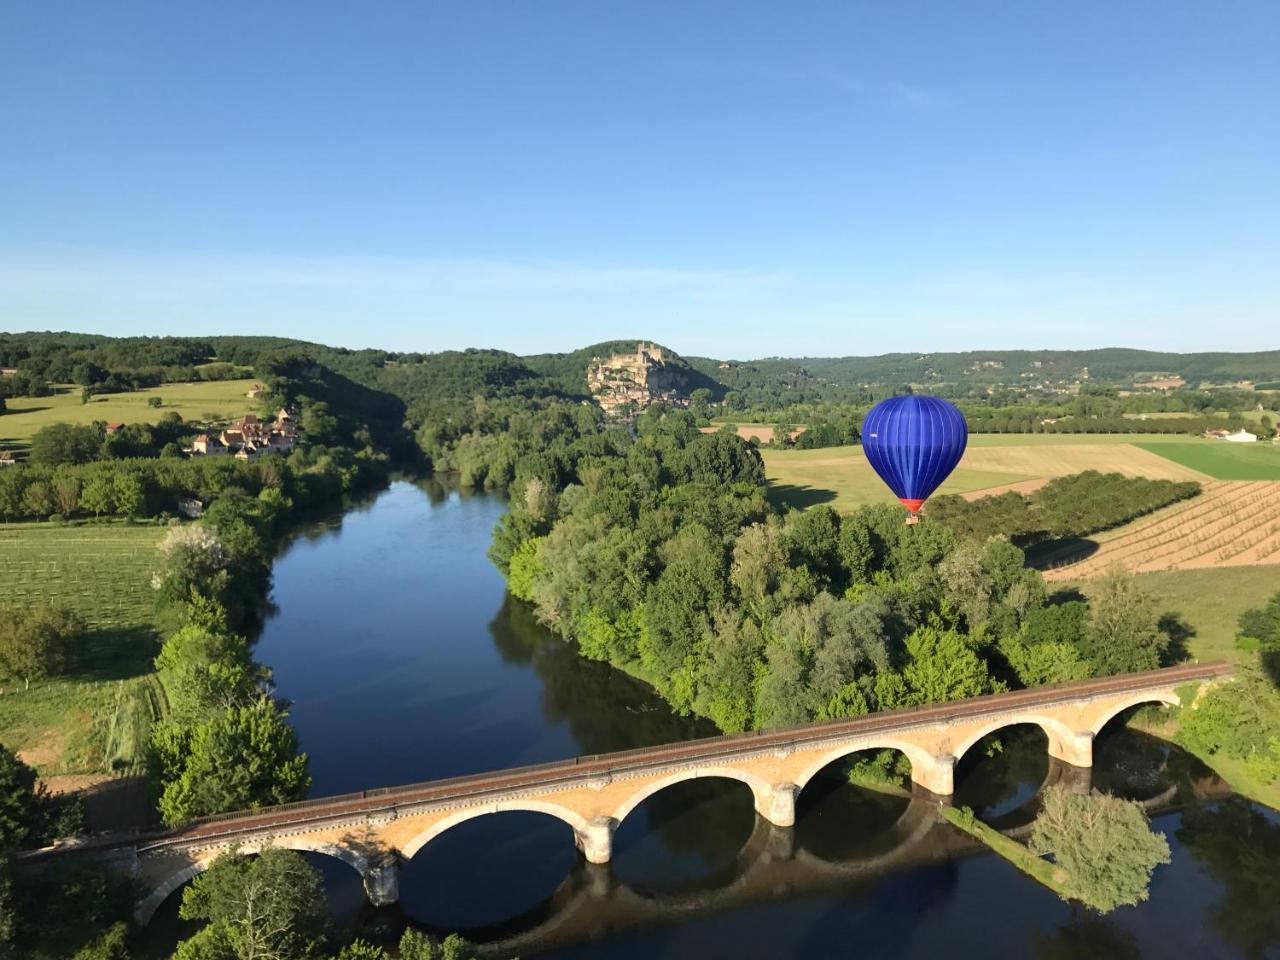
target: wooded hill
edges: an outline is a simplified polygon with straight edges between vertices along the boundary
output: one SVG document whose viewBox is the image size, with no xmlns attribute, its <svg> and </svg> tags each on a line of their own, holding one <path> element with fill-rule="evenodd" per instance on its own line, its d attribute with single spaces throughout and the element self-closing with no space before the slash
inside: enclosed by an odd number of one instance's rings
<svg viewBox="0 0 1280 960">
<path fill-rule="evenodd" d="M 732 364 L 727 373 L 719 365 L 724 361 L 690 357 L 691 365 L 722 380 L 759 377 L 796 383 L 809 378 L 849 388 L 868 384 L 985 382 L 999 383 L 1075 381 L 1086 371 L 1089 381 L 1124 384 L 1154 376 L 1181 376 L 1191 387 L 1203 382 L 1223 384 L 1244 381 L 1274 380 L 1280 367 L 1280 350 L 1248 353 L 1173 353 L 1116 348 L 1076 351 L 1012 351 L 1000 350 L 947 353 L 908 353 L 830 358 L 766 358 Z"/>
<path fill-rule="evenodd" d="M 106 337 L 84 333 L 0 333 L 0 366 L 18 368 L 24 381 L 34 376 L 49 382 L 83 382 L 116 374 L 116 383 L 140 385 L 207 376 L 293 358 L 308 358 L 362 386 L 396 395 L 411 413 L 425 403 L 470 402 L 477 396 L 586 398 L 586 370 L 593 357 L 633 351 L 640 340 L 610 340 L 569 352 L 524 356 L 490 348 L 415 354 L 373 349 L 353 350 L 281 337 Z M 744 362 L 671 354 L 674 366 L 687 372 L 688 392 L 705 387 L 717 401 L 731 390 L 760 399 L 775 398 L 779 406 L 829 399 L 838 392 L 840 400 L 871 402 L 906 385 L 1044 384 L 1080 381 L 1087 370 L 1088 383 L 1125 385 L 1155 376 L 1181 376 L 1191 388 L 1202 382 L 1280 381 L 1280 350 L 1250 353 L 1172 353 L 1110 348 L 1084 351 L 984 351 L 829 358 L 768 358 Z"/>
</svg>

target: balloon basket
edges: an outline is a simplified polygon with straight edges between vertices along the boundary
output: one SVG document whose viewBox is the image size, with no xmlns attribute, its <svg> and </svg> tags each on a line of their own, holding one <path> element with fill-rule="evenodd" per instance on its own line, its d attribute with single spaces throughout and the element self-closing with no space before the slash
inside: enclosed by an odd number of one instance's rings
<svg viewBox="0 0 1280 960">
<path fill-rule="evenodd" d="M 920 518 L 918 514 L 913 513 L 909 513 L 904 523 L 909 526 L 916 525 L 920 522 Z"/>
</svg>

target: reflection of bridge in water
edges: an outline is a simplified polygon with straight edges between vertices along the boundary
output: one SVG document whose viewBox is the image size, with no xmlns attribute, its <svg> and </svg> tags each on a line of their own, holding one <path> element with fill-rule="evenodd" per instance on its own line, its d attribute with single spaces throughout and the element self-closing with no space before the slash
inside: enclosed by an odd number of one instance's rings
<svg viewBox="0 0 1280 960">
<path fill-rule="evenodd" d="M 873 881 L 886 874 L 933 866 L 989 852 L 984 844 L 947 823 L 939 814 L 940 799 L 918 788 L 905 799 L 903 811 L 866 853 L 830 860 L 796 843 L 795 827 L 778 827 L 757 814 L 753 831 L 736 857 L 731 879 L 716 887 L 703 886 L 676 893 L 653 893 L 640 890 L 614 877 L 611 865 L 580 862 L 549 899 L 514 920 L 470 932 L 470 937 L 481 940 L 484 953 L 502 957 L 532 954 L 625 931 L 674 923 L 693 916 L 708 915 L 790 897 L 820 894 L 861 880 Z M 1053 760 L 1036 796 L 1050 785 L 1060 784 L 1085 794 L 1092 788 L 1090 770 Z M 1231 794 L 1230 786 L 1214 775 L 1189 785 L 1197 802 L 1223 799 Z M 1180 809 L 1178 784 L 1174 783 L 1141 804 L 1152 816 Z M 1025 841 L 1031 832 L 1030 816 L 1018 825 L 1001 829 L 1006 835 Z"/>
</svg>

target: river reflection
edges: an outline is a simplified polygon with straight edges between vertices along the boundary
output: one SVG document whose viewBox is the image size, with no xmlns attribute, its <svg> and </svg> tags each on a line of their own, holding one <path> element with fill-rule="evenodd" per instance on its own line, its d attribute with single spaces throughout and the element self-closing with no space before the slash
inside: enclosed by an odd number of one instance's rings
<svg viewBox="0 0 1280 960">
<path fill-rule="evenodd" d="M 822 772 L 800 793 L 796 827 L 777 829 L 755 815 L 749 790 L 736 781 L 694 780 L 654 794 L 629 814 L 616 832 L 613 863 L 593 867 L 576 854 L 568 826 L 548 815 L 509 813 L 470 820 L 434 839 L 402 868 L 399 905 L 376 911 L 366 905 L 357 874 L 339 862 L 313 855 L 340 921 L 390 933 L 408 922 L 433 931 L 460 930 L 504 957 L 901 957 L 1264 956 L 1278 947 L 1274 905 L 1280 895 L 1280 824 L 1275 816 L 1235 801 L 1216 806 L 1229 792 L 1214 776 L 1177 750 L 1113 724 L 1097 741 L 1091 785 L 1150 802 L 1157 827 L 1169 835 L 1174 863 L 1157 871 L 1149 902 L 1100 920 L 1086 918 L 936 818 L 936 803 L 905 790 L 874 791 L 852 786 L 837 765 Z M 646 687 L 605 665 L 584 660 L 505 595 L 504 582 L 485 557 L 491 531 L 504 509 L 502 500 L 402 482 L 341 518 L 301 535 L 276 563 L 273 595 L 277 608 L 258 641 L 256 656 L 271 668 L 312 764 L 316 795 L 421 780 L 709 735 L 710 724 L 675 714 Z M 1003 829 L 1026 828 L 1043 785 L 1065 778 L 1087 790 L 1089 774 L 1050 762 L 1040 730 L 1020 727 L 974 747 L 958 766 L 956 801 Z M 176 894 L 153 923 L 155 939 L 173 943 Z M 1251 858 L 1248 882 L 1230 873 L 1232 858 Z"/>
</svg>

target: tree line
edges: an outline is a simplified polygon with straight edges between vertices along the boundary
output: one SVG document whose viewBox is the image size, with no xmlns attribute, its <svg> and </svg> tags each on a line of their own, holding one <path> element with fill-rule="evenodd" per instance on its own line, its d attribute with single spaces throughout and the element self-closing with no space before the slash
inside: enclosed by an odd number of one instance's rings
<svg viewBox="0 0 1280 960">
<path fill-rule="evenodd" d="M 1078 474 L 1055 478 L 1029 495 L 1013 491 L 969 501 L 959 494 L 933 497 L 925 509 L 928 517 L 966 538 L 981 539 L 1003 534 L 1024 548 L 1041 540 L 1082 537 L 1123 524 L 1160 508 L 1198 495 L 1202 489 L 1198 482 L 1160 480 L 1087 471 Z"/>
<path fill-rule="evenodd" d="M 637 420 L 635 436 L 603 428 L 569 443 L 560 471 L 535 462 L 515 464 L 510 511 L 496 530 L 490 556 L 506 575 L 512 594 L 530 604 L 547 627 L 576 642 L 582 655 L 611 662 L 647 680 L 678 710 L 707 716 L 727 731 L 776 726 L 964 697 L 1024 685 L 1158 666 L 1168 642 L 1151 599 L 1123 574 L 1100 583 L 1087 602 L 1051 603 L 1039 574 L 1025 568 L 1022 550 L 1001 537 L 967 540 L 936 520 L 906 528 L 896 507 L 867 507 L 843 517 L 825 506 L 781 515 L 764 496 L 763 466 L 753 447 L 729 433 L 701 434 L 689 413 L 653 407 Z"/>
</svg>

